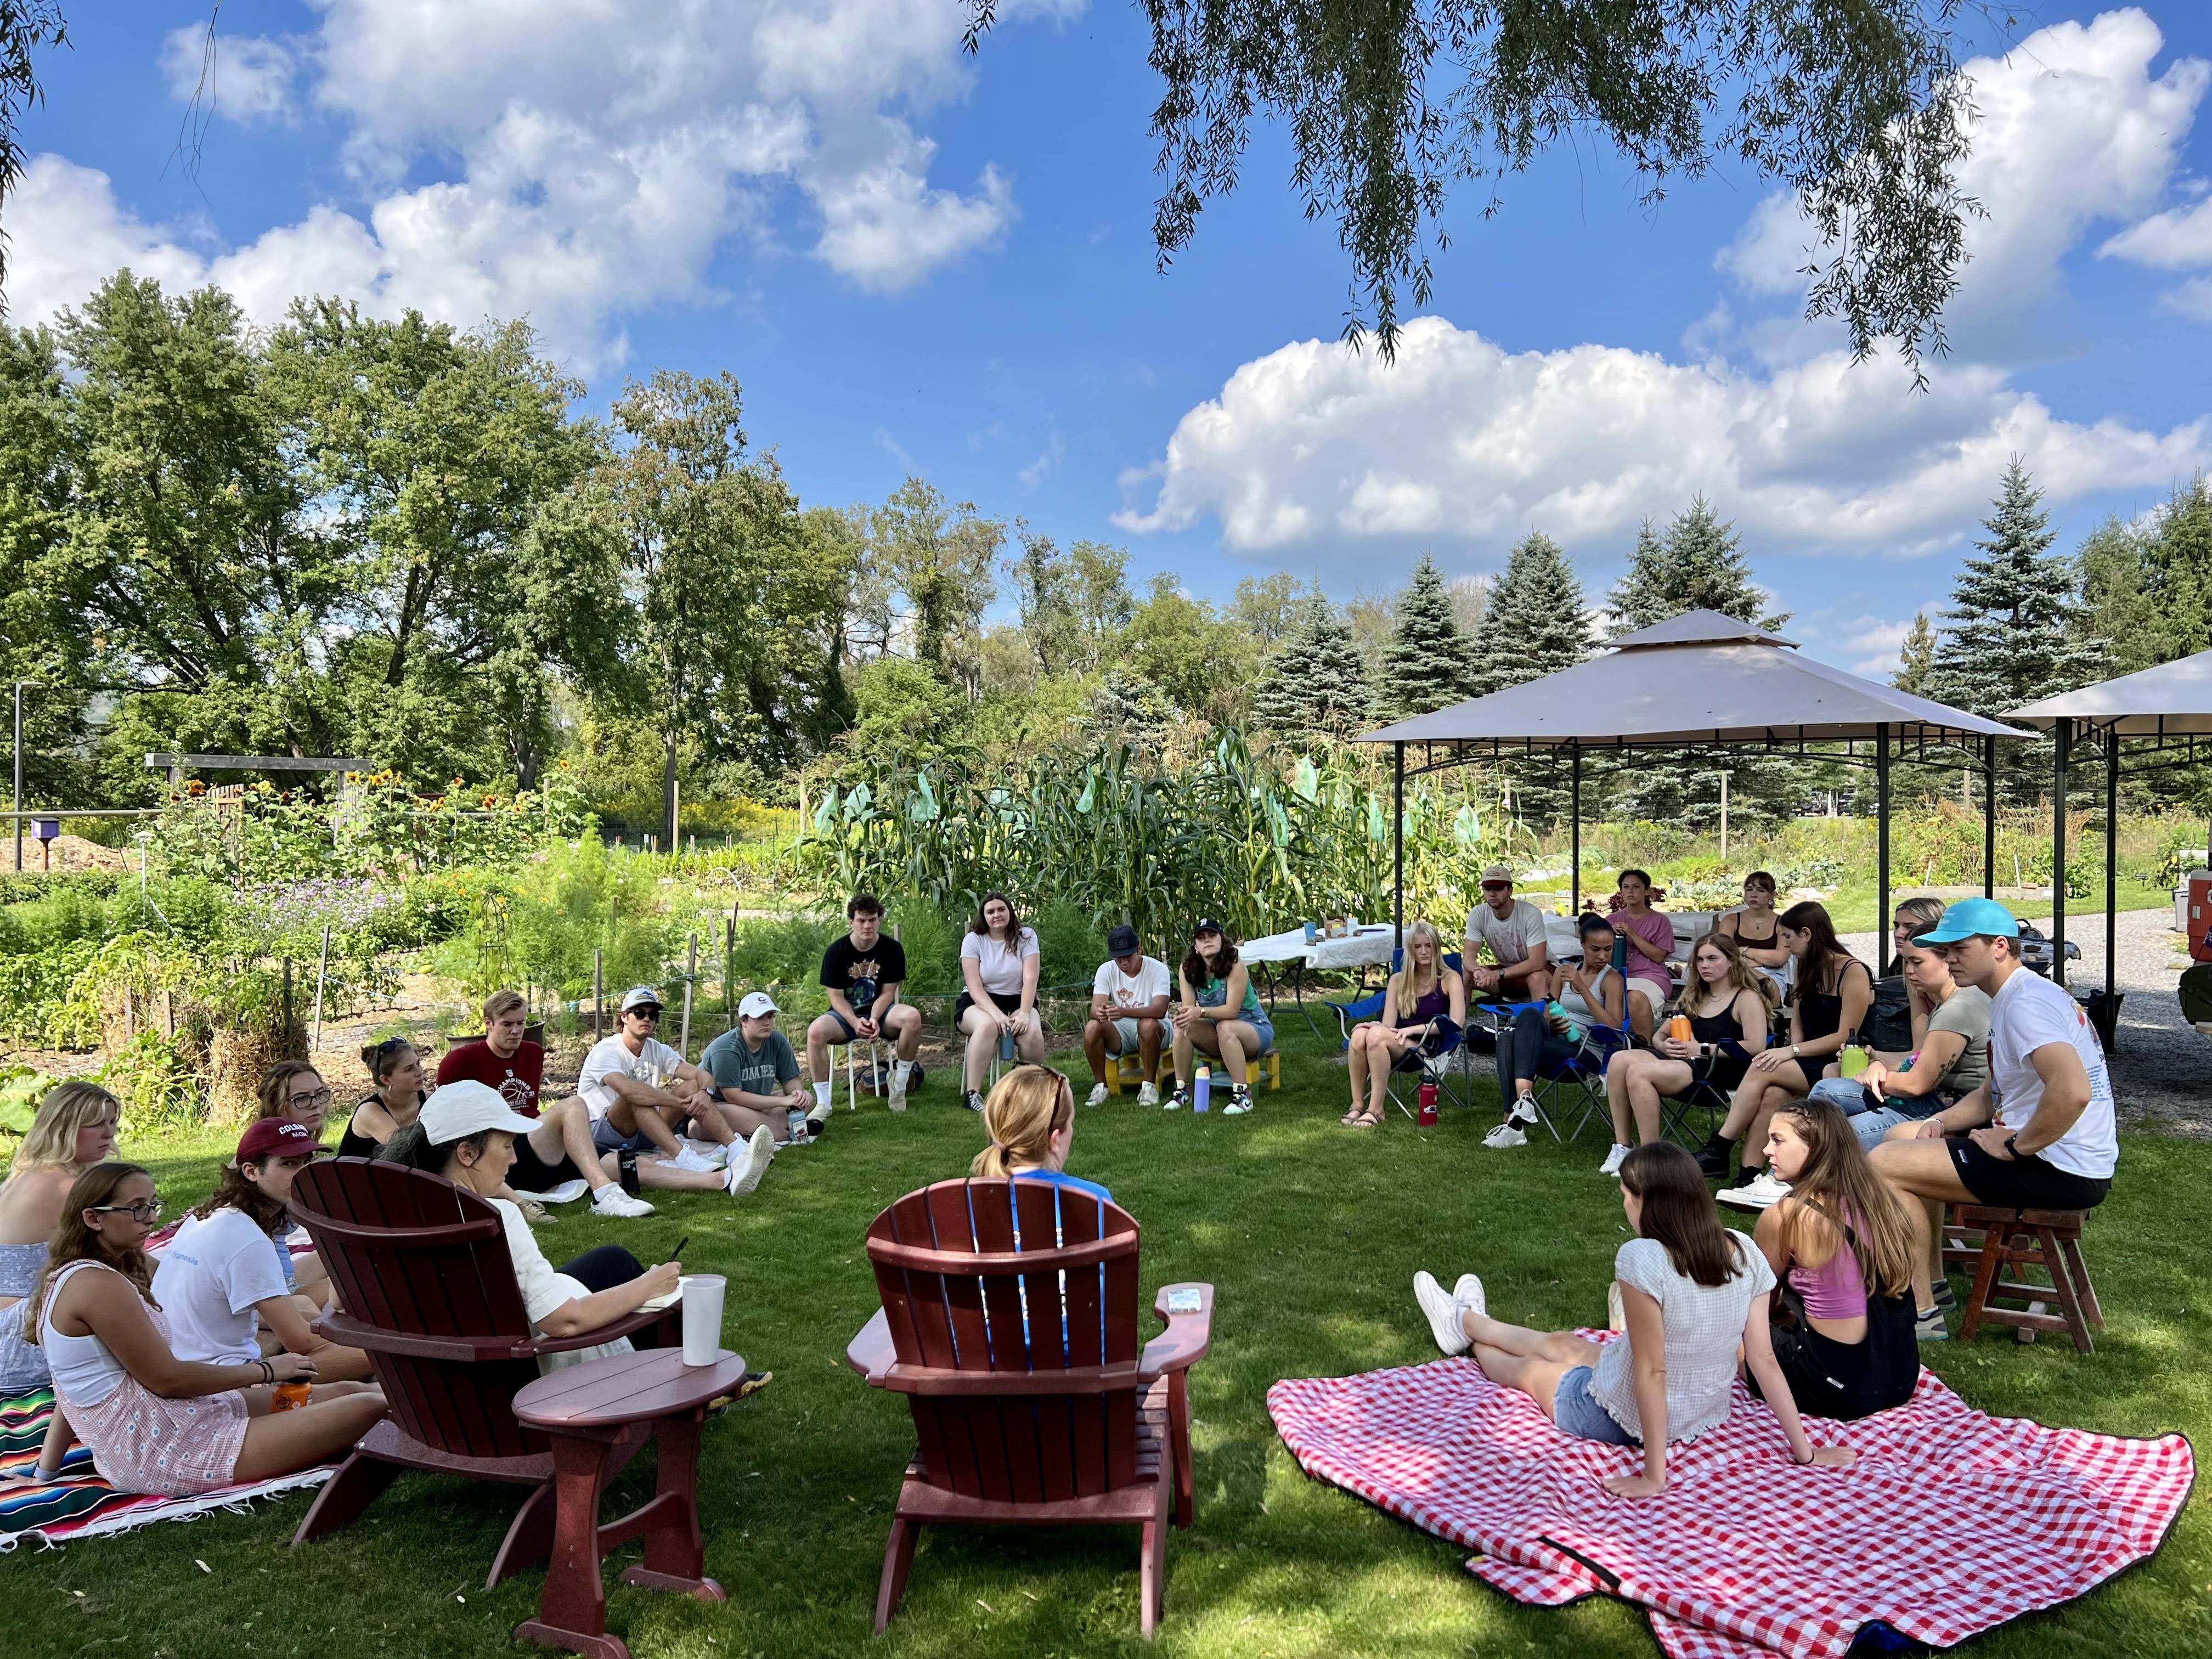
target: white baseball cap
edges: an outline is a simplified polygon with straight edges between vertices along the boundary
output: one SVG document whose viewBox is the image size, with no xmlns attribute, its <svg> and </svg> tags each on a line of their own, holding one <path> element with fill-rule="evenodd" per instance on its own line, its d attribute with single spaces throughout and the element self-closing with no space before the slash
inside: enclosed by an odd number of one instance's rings
<svg viewBox="0 0 2212 1659">
<path fill-rule="evenodd" d="M 756 1018 L 780 1013 L 779 1007 L 766 992 L 756 991 L 746 995 L 739 1003 L 738 1011 L 741 1017 Z"/>
<path fill-rule="evenodd" d="M 663 1000 L 657 988 L 646 985 L 636 985 L 625 993 L 619 1012 L 625 1013 L 641 1006 L 662 1007 Z"/>
<path fill-rule="evenodd" d="M 445 1145 L 484 1130 L 502 1130 L 519 1134 L 527 1134 L 540 1127 L 538 1121 L 517 1114 L 497 1091 L 477 1080 L 460 1080 L 437 1087 L 420 1109 L 419 1121 L 432 1145 Z"/>
</svg>

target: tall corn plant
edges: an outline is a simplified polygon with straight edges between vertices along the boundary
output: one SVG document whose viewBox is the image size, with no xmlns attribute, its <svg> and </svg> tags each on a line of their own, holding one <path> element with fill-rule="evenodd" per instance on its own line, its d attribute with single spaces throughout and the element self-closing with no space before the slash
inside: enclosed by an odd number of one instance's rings
<svg viewBox="0 0 2212 1659">
<path fill-rule="evenodd" d="M 1027 911 L 1064 899 L 1104 923 L 1128 918 L 1155 948 L 1180 936 L 1199 915 L 1217 916 L 1246 939 L 1347 908 L 1371 917 L 1386 914 L 1392 872 L 1389 776 L 1374 751 L 1335 745 L 1285 767 L 1278 757 L 1256 755 L 1241 732 L 1221 731 L 1195 759 L 1174 770 L 1124 744 L 1047 754 L 994 782 L 938 763 L 915 768 L 896 757 L 876 763 L 848 790 L 826 793 L 793 853 L 799 875 L 824 886 L 919 899 L 947 915 L 971 913 L 985 891 L 1005 890 Z M 1486 805 L 1479 779 L 1419 780 L 1407 791 L 1408 912 L 1448 915 L 1474 887 L 1474 872 L 1504 848 L 1510 823 Z"/>
</svg>

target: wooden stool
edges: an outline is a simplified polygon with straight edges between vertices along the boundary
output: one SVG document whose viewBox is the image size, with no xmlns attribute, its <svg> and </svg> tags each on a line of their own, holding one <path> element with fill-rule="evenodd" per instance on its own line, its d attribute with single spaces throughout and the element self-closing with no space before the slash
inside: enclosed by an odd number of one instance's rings
<svg viewBox="0 0 2212 1659">
<path fill-rule="evenodd" d="M 1942 1259 L 1946 1267 L 1973 1265 L 1973 1285 L 1966 1300 L 1961 1340 L 1972 1340 L 1983 1322 L 2010 1326 L 2028 1334 L 2046 1331 L 2068 1333 L 2080 1352 L 2093 1352 L 2091 1328 L 2102 1329 L 2105 1324 L 2081 1248 L 2086 1211 L 2018 1209 L 1966 1204 L 1952 1206 L 1943 1228 Z M 1993 1306 L 1992 1300 L 1999 1296 L 2031 1302 L 2057 1303 L 2060 1316 Z M 2002 1276 L 2003 1268 L 2012 1265 L 2039 1267 L 2051 1279 L 2049 1285 Z"/>
<path fill-rule="evenodd" d="M 1281 1084 L 1280 1049 L 1272 1049 L 1248 1061 L 1248 1079 L 1255 1088 L 1263 1085 L 1269 1091 L 1279 1091 Z M 1109 1057 L 1115 1062 L 1109 1070 L 1109 1088 L 1117 1097 L 1126 1086 L 1133 1088 L 1141 1077 L 1141 1061 L 1135 1054 L 1122 1054 Z M 1207 1056 L 1207 1064 L 1218 1066 L 1218 1060 Z M 1224 1070 L 1217 1074 L 1225 1079 Z"/>
</svg>

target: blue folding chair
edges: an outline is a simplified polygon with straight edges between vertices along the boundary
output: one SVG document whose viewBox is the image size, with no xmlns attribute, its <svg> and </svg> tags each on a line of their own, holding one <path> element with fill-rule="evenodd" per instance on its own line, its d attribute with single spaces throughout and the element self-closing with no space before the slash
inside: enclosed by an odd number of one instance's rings
<svg viewBox="0 0 2212 1659">
<path fill-rule="evenodd" d="M 1540 1123 L 1562 1142 L 1577 1139 L 1593 1116 L 1609 1117 L 1610 1109 L 1604 1085 L 1604 1069 L 1615 1052 L 1632 1046 L 1632 1036 L 1626 1028 L 1593 1024 L 1587 1026 L 1583 1042 L 1573 1054 L 1564 1060 L 1540 1065 L 1534 1079 L 1533 1099 Z M 1510 1028 L 1514 1016 L 1528 1008 L 1547 1006 L 1540 1002 L 1487 1005 L 1501 1039 Z M 1558 1123 L 1559 1097 L 1568 1090 L 1578 1091 L 1582 1107 L 1571 1129 L 1563 1136 Z"/>
<path fill-rule="evenodd" d="M 1466 1037 L 1463 1027 L 1449 1034 L 1433 1051 L 1409 1050 L 1393 1063 L 1388 1091 L 1390 1101 L 1410 1118 L 1416 1115 L 1397 1095 L 1396 1079 L 1419 1074 L 1433 1076 L 1444 1093 L 1450 1094 L 1450 1073 L 1443 1062 L 1461 1048 Z M 1387 980 L 1383 988 L 1349 1004 L 1324 1000 L 1324 1005 L 1334 1012 L 1340 1024 L 1340 1051 L 1348 1050 L 1352 1027 L 1381 1018 L 1388 992 Z M 1455 974 L 1463 971 L 1463 957 L 1461 952 L 1447 952 L 1442 959 L 1444 967 Z M 1401 969 L 1403 948 L 1393 952 L 1389 972 L 1394 975 Z M 1472 1106 L 1471 1094 L 1462 1094 L 1455 1103 Z"/>
</svg>

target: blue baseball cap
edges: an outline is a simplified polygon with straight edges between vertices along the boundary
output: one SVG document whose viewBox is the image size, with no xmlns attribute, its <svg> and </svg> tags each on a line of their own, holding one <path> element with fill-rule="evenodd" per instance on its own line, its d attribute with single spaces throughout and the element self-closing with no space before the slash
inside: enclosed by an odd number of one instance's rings
<svg viewBox="0 0 2212 1659">
<path fill-rule="evenodd" d="M 2019 921 L 2007 907 L 1991 898 L 1968 898 L 1948 906 L 1936 927 L 1915 936 L 1917 944 L 1948 944 L 1978 935 L 2019 939 Z"/>
</svg>

